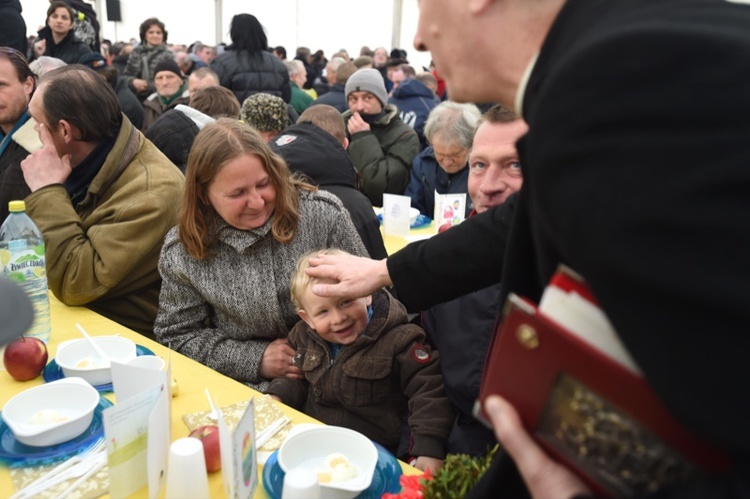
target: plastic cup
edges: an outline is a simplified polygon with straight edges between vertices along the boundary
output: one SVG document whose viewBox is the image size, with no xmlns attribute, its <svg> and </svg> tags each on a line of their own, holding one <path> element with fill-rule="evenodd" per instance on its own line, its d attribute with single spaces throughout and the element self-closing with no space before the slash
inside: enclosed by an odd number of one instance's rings
<svg viewBox="0 0 750 499">
<path fill-rule="evenodd" d="M 185 437 L 174 441 L 170 447 L 166 491 L 166 499 L 183 499 L 187 498 L 198 499 L 209 498 L 209 493 L 207 473 L 202 443 L 197 438 Z"/>
<path fill-rule="evenodd" d="M 298 467 L 287 472 L 284 478 L 282 493 L 282 499 L 320 499 L 321 495 L 320 486 L 318 482 L 316 473 L 312 470 L 308 468 Z"/>
</svg>

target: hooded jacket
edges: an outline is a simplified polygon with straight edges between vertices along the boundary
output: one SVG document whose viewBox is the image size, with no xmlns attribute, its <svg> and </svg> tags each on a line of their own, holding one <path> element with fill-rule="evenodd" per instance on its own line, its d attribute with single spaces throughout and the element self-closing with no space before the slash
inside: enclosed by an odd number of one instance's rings
<svg viewBox="0 0 750 499">
<path fill-rule="evenodd" d="M 284 377 L 274 379 L 266 392 L 279 396 L 284 402 L 327 424 L 347 427 L 360 432 L 394 452 L 400 443 L 402 415 L 407 414 L 411 436 L 409 452 L 414 456 L 428 456 L 442 459 L 445 455 L 445 443 L 456 416 L 444 392 L 437 352 L 424 344 L 425 335 L 421 328 L 408 322 L 405 308 L 384 289 L 372 294 L 372 316 L 363 334 L 351 344 L 342 346 L 334 360 L 328 343 L 303 321 L 299 321 L 289 334 L 289 342 L 297 348 L 296 362 L 306 379 L 296 380 Z"/>
<path fill-rule="evenodd" d="M 434 94 L 427 86 L 420 81 L 413 78 L 409 78 L 402 81 L 394 91 L 389 99 L 389 104 L 395 105 L 399 110 L 401 119 L 415 130 L 419 136 L 421 149 L 427 148 L 427 142 L 424 133 L 425 124 L 432 109 L 434 109 L 438 103 Z"/>
<path fill-rule="evenodd" d="M 370 201 L 357 188 L 357 174 L 351 160 L 342 146 L 332 135 L 313 124 L 306 122 L 288 127 L 281 135 L 270 142 L 269 146 L 285 159 L 291 171 L 297 171 L 307 176 L 313 183 L 337 196 L 342 202 L 349 213 L 356 229 L 360 236 L 371 258 L 380 259 L 387 257 L 380 229 L 380 223 L 373 210 Z"/>
<path fill-rule="evenodd" d="M 184 185 L 184 178 L 177 168 L 123 116 L 123 122 L 113 146 L 88 188 L 82 201 L 74 207 L 63 184 L 48 185 L 26 197 L 27 211 L 45 236 L 48 285 L 55 296 L 66 305 L 86 305 L 94 311 L 143 334 L 151 336 L 158 307 L 160 284 L 157 262 L 165 234 L 176 222 Z"/>
<path fill-rule="evenodd" d="M 419 140 L 416 132 L 399 118 L 399 110 L 394 106 L 388 103 L 369 131 L 358 132 L 351 136 L 348 151 L 353 163 L 360 175 L 363 193 L 369 198 L 373 206 L 382 206 L 382 193 L 402 194 L 407 184 L 412 160 L 419 152 Z M 346 122 L 352 117 L 352 110 L 344 112 L 343 117 Z"/>
</svg>

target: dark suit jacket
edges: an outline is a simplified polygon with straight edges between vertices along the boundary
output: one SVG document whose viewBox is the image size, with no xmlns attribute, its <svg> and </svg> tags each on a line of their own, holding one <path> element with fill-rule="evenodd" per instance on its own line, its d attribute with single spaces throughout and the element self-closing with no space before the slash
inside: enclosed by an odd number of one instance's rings
<svg viewBox="0 0 750 499">
<path fill-rule="evenodd" d="M 503 270 L 504 296 L 510 291 L 537 300 L 557 265 L 563 262 L 583 275 L 646 377 L 673 414 L 697 434 L 732 452 L 738 466 L 730 476 L 708 478 L 678 495 L 716 497 L 730 492 L 750 494 L 750 398 L 746 395 L 750 380 L 750 334 L 750 93 L 745 82 L 750 71 L 750 7 L 718 0 L 568 0 L 552 27 L 536 62 L 523 101 L 523 113 L 531 132 L 518 143 L 525 181 L 514 219 Z M 413 284 L 403 286 L 402 276 L 411 279 L 445 248 L 453 250 L 453 261 L 468 262 L 460 286 L 452 277 L 442 286 L 421 286 L 417 305 L 448 297 L 450 285 L 462 290 L 487 285 L 488 274 L 496 273 L 507 235 L 507 216 L 500 207 L 388 261 L 401 299 L 409 304 Z M 420 258 L 426 258 L 409 274 L 402 271 Z M 499 486 L 496 482 L 476 494 L 477 498 Z"/>
</svg>

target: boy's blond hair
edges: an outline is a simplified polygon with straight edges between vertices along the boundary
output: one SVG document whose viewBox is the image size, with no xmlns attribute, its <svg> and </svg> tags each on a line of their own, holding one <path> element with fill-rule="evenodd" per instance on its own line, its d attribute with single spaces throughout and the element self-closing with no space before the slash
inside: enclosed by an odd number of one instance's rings
<svg viewBox="0 0 750 499">
<path fill-rule="evenodd" d="M 350 255 L 350 253 L 337 248 L 330 248 L 326 249 L 310 251 L 298 259 L 296 267 L 291 279 L 290 288 L 291 299 L 297 310 L 304 309 L 301 302 L 301 298 L 307 289 L 319 280 L 306 274 L 305 270 L 310 267 L 309 260 L 314 257 L 322 255 Z"/>
</svg>

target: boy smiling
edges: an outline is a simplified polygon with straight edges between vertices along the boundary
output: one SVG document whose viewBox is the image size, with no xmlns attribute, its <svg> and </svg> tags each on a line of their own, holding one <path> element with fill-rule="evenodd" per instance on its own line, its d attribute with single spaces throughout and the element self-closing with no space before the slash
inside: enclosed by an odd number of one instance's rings
<svg viewBox="0 0 750 499">
<path fill-rule="evenodd" d="M 436 352 L 424 343 L 425 335 L 422 329 L 408 322 L 404 307 L 385 290 L 379 290 L 370 296 L 353 300 L 320 297 L 312 293 L 312 285 L 318 282 L 305 274 L 311 257 L 322 254 L 347 254 L 339 249 L 308 253 L 299 260 L 291 285 L 292 299 L 302 320 L 289 333 L 288 342 L 297 349 L 295 362 L 303 372 L 304 379 L 275 378 L 267 391 L 282 401 L 327 424 L 344 426 L 361 432 L 395 453 L 400 440 L 402 415 L 407 414 L 410 433 L 409 454 L 415 457 L 414 465 L 422 470 L 439 468 L 445 455 L 445 442 L 453 424 L 454 412 L 445 394 Z"/>
</svg>

